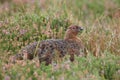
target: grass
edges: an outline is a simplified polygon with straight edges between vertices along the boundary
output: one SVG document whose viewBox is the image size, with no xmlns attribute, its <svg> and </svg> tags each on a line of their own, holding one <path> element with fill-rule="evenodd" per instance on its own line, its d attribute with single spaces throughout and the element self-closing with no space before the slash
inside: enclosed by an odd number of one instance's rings
<svg viewBox="0 0 120 80">
<path fill-rule="evenodd" d="M 82 1 L 77 0 L 71 1 L 73 0 L 51 0 L 37 0 L 33 1 L 25 0 L 1 0 L 0 3 L 0 59 L 0 80 L 35 80 L 120 80 L 120 40 L 120 14 L 119 8 L 120 6 L 120 1 L 118 0 L 100 0 L 102 1 L 96 0 L 80 0 Z M 14 64 L 10 64 L 10 57 L 15 54 L 23 47 L 26 45 L 35 41 L 39 41 L 51 38 L 63 38 L 66 29 L 70 24 L 75 24 L 80 25 L 84 27 L 84 30 L 79 36 L 84 44 L 88 51 L 88 53 L 87 57 L 75 57 L 75 62 L 72 63 L 68 61 L 68 56 L 67 56 L 55 66 L 54 65 L 45 66 L 44 63 L 39 66 L 38 63 L 38 59 L 36 58 L 31 61 L 27 60 L 23 61 L 18 61 L 18 63 Z"/>
</svg>

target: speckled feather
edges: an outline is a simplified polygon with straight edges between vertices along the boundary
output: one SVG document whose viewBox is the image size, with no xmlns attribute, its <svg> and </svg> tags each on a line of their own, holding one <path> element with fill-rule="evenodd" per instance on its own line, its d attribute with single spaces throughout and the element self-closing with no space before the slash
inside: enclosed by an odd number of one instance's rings
<svg viewBox="0 0 120 80">
<path fill-rule="evenodd" d="M 46 62 L 46 66 L 47 65 L 51 63 L 56 51 L 59 53 L 56 53 L 60 56 L 58 57 L 63 57 L 67 54 L 71 55 L 70 56 L 70 61 L 74 61 L 74 54 L 79 55 L 83 49 L 82 45 L 80 40 L 76 37 L 79 31 L 80 31 L 79 29 L 83 30 L 81 28 L 81 27 L 73 25 L 74 26 L 70 26 L 66 32 L 64 39 L 50 39 L 44 40 L 40 42 L 35 42 L 28 45 L 27 46 L 20 50 L 19 54 L 16 55 L 16 59 L 24 59 L 22 58 L 30 59 L 30 60 L 34 58 L 34 56 L 38 55 L 39 61 L 40 63 L 44 61 Z M 27 55 L 24 57 L 22 56 Z"/>
</svg>

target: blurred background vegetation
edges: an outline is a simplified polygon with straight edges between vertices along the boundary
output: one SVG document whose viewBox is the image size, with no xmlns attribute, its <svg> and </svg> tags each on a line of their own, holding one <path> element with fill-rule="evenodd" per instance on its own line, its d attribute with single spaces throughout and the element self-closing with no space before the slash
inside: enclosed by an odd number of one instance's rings
<svg viewBox="0 0 120 80">
<path fill-rule="evenodd" d="M 0 0 L 0 79 L 3 80 L 58 80 L 120 80 L 120 25 L 120 0 L 65 0 Z M 84 27 L 84 30 L 79 36 L 81 39 L 86 48 L 87 48 L 88 52 L 87 58 L 83 57 L 76 57 L 76 59 L 74 63 L 69 63 L 67 59 L 69 59 L 67 57 L 62 61 L 55 66 L 51 65 L 50 66 L 46 66 L 42 65 L 38 66 L 38 62 L 36 57 L 33 61 L 25 61 L 19 62 L 15 64 L 11 64 L 9 59 L 11 55 L 17 54 L 18 51 L 26 45 L 31 43 L 35 41 L 46 40 L 44 39 L 54 38 L 58 39 L 64 37 L 64 34 L 67 27 L 72 24 L 76 24 Z"/>
</svg>

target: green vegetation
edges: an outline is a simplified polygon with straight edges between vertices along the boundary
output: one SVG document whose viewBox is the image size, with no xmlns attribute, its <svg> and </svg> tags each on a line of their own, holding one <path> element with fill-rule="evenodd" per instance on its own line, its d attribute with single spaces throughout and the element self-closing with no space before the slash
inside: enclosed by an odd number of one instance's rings
<svg viewBox="0 0 120 80">
<path fill-rule="evenodd" d="M 120 0 L 64 0 L 0 0 L 0 80 L 120 80 L 120 25 Z M 31 61 L 27 60 L 23 61 L 19 61 L 15 64 L 10 63 L 10 57 L 17 53 L 21 48 L 30 43 L 51 38 L 63 38 L 66 29 L 70 24 L 75 24 L 80 25 L 84 27 L 84 30 L 79 36 L 84 44 L 88 51 L 88 53 L 87 57 L 75 57 L 75 61 L 73 63 L 69 62 L 68 61 L 68 56 L 67 56 L 62 60 L 64 61 L 58 61 L 57 65 L 55 67 L 53 62 L 53 65 L 45 66 L 44 63 L 39 65 L 38 59 L 36 58 Z"/>
</svg>

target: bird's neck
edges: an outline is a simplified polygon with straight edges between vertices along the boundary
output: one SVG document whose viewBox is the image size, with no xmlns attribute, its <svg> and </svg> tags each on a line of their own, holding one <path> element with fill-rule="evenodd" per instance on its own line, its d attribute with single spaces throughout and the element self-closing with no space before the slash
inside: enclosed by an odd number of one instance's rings
<svg viewBox="0 0 120 80">
<path fill-rule="evenodd" d="M 69 31 L 66 31 L 64 38 L 64 40 L 74 40 L 72 41 L 76 40 L 74 41 L 78 40 L 77 34 L 73 33 L 70 32 L 72 31 L 67 30 Z"/>
<path fill-rule="evenodd" d="M 75 42 L 82 48 L 84 48 L 84 45 L 83 45 L 81 40 L 78 36 L 77 38 L 77 34 L 72 34 L 71 32 L 67 31 L 64 37 L 64 40 L 69 41 Z"/>
</svg>

